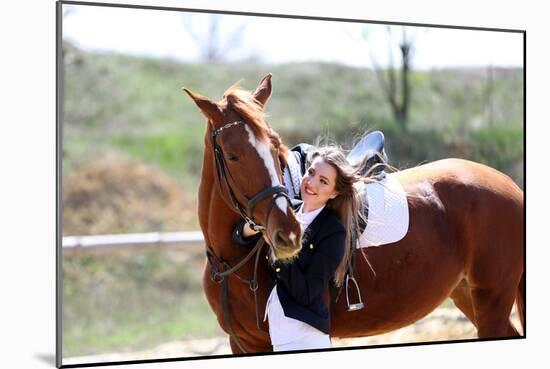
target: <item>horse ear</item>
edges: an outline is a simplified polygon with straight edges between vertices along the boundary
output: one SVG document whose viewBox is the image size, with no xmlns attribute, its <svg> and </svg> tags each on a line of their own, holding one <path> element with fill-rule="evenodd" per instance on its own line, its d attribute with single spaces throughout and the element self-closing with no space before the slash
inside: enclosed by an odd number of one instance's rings
<svg viewBox="0 0 550 369">
<path fill-rule="evenodd" d="M 213 122 L 221 122 L 223 119 L 223 114 L 220 108 L 217 104 L 206 97 L 182 87 L 183 90 L 190 96 L 206 118 Z"/>
<path fill-rule="evenodd" d="M 259 101 L 264 107 L 271 95 L 272 87 L 271 81 L 272 75 L 273 74 L 269 73 L 263 78 L 253 94 L 254 98 L 258 101 Z"/>
</svg>

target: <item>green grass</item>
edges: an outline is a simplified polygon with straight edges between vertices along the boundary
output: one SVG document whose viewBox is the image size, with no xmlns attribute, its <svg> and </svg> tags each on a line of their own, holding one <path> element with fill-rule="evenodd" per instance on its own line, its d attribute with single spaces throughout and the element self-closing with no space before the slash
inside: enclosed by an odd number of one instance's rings
<svg viewBox="0 0 550 369">
<path fill-rule="evenodd" d="M 86 355 L 109 352 L 149 349 L 166 341 L 216 336 L 222 333 L 215 318 L 205 299 L 200 282 L 202 274 L 202 254 L 187 255 L 185 251 L 141 251 L 96 255 L 84 252 L 79 255 L 65 256 L 63 260 L 63 352 L 66 357 Z"/>
<path fill-rule="evenodd" d="M 143 134 L 137 135 L 117 134 L 110 139 L 109 144 L 114 148 L 123 152 L 132 159 L 152 164 L 159 167 L 175 177 L 183 173 L 199 173 L 201 165 L 202 148 L 193 143 L 194 137 L 200 137 L 204 131 L 204 127 L 189 127 L 186 129 L 172 130 L 144 135 Z M 191 157 L 196 160 L 190 160 Z"/>
<path fill-rule="evenodd" d="M 472 135 L 475 149 L 473 159 L 481 162 L 488 161 L 492 161 L 496 169 L 505 169 L 506 165 L 509 160 L 522 160 L 524 151 L 523 142 L 523 130 L 518 127 L 504 127 L 484 128 L 477 131 Z"/>
<path fill-rule="evenodd" d="M 129 317 L 120 318 L 107 329 L 100 324 L 101 318 L 96 316 L 97 322 L 90 326 L 78 330 L 74 329 L 63 330 L 64 355 L 68 357 L 95 354 L 109 352 L 130 351 L 150 349 L 165 342 L 186 339 L 219 336 L 221 332 L 217 322 L 203 296 L 201 292 L 194 295 L 194 301 L 177 304 L 161 304 L 155 309 Z"/>
</svg>

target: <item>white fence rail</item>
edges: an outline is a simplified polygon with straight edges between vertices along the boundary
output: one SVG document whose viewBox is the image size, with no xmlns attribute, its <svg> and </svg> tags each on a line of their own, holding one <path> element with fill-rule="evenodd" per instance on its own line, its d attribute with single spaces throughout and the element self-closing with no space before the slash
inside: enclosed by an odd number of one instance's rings
<svg viewBox="0 0 550 369">
<path fill-rule="evenodd" d="M 116 247 L 153 246 L 160 246 L 181 245 L 185 246 L 196 245 L 200 245 L 204 244 L 204 238 L 202 232 L 198 231 L 191 231 L 189 232 L 163 232 L 127 234 L 107 235 L 77 236 L 67 236 L 62 238 L 62 245 L 63 251 L 74 251 L 84 249 L 110 249 Z"/>
</svg>

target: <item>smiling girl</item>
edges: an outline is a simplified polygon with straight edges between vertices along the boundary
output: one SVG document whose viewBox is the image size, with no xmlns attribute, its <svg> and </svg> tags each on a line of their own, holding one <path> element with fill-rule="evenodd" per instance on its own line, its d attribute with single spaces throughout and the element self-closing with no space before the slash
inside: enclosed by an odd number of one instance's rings
<svg viewBox="0 0 550 369">
<path fill-rule="evenodd" d="M 290 261 L 272 261 L 270 265 L 271 273 L 275 284 L 267 300 L 266 314 L 269 324 L 269 332 L 274 351 L 314 349 L 332 347 L 330 338 L 329 287 L 332 280 L 338 287 L 342 284 L 351 250 L 356 246 L 351 243 L 358 238 L 358 220 L 355 215 L 361 213 L 361 202 L 354 185 L 360 178 L 354 169 L 350 166 L 341 150 L 331 146 L 311 150 L 308 154 L 308 165 L 300 186 L 302 202 L 296 205 L 295 210 L 303 228 L 302 247 L 297 256 Z M 261 236 L 243 223 L 239 223 L 233 234 L 233 240 L 242 245 L 251 245 Z"/>
</svg>

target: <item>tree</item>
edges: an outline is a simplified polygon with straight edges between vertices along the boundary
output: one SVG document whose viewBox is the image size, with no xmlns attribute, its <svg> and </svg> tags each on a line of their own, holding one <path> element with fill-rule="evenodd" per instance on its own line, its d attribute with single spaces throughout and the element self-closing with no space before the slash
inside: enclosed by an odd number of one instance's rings
<svg viewBox="0 0 550 369">
<path fill-rule="evenodd" d="M 387 100 L 391 106 L 393 117 L 403 132 L 407 132 L 407 126 L 409 115 L 409 111 L 411 96 L 411 88 L 410 77 L 411 65 L 414 48 L 414 43 L 415 35 L 411 36 L 407 34 L 407 27 L 401 27 L 402 33 L 402 37 L 397 43 L 401 56 L 401 64 L 396 68 L 394 65 L 393 47 L 396 42 L 390 26 L 386 27 L 389 43 L 389 60 L 387 68 L 382 68 L 372 52 L 370 52 L 370 58 L 377 76 L 379 82 Z M 364 28 L 363 35 L 363 40 L 367 40 L 367 32 Z"/>
<path fill-rule="evenodd" d="M 228 22 L 224 22 L 224 15 L 212 14 L 200 16 L 191 14 L 183 15 L 183 22 L 184 26 L 200 51 L 202 60 L 209 62 L 221 62 L 229 55 L 241 46 L 244 32 L 248 24 L 247 22 L 243 22 L 235 26 L 227 26 Z M 206 30 L 202 29 L 200 24 L 198 24 L 197 19 L 202 20 L 207 18 L 207 23 L 201 26 L 206 26 Z"/>
</svg>

